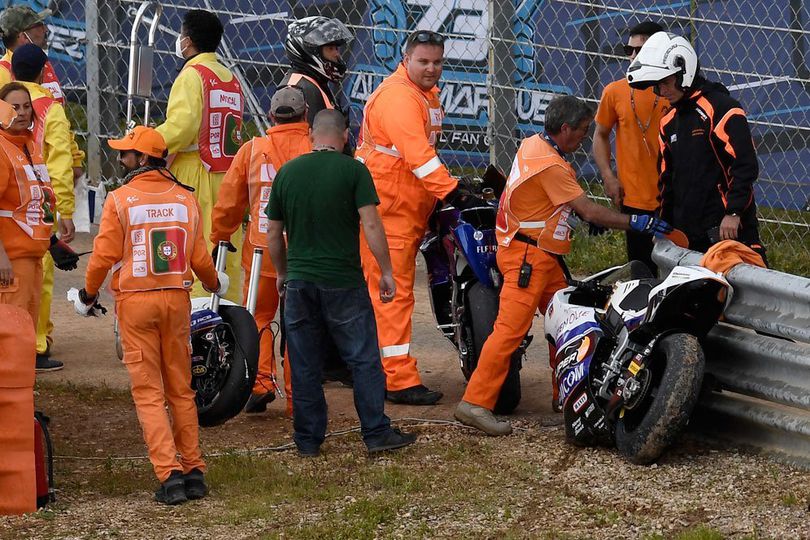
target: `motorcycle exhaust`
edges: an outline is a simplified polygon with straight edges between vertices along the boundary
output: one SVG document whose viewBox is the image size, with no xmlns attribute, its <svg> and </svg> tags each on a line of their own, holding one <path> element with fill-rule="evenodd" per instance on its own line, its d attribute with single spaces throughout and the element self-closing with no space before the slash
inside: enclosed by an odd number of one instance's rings
<svg viewBox="0 0 810 540">
<path fill-rule="evenodd" d="M 217 258 L 215 263 L 215 267 L 218 272 L 224 272 L 226 263 L 226 259 L 228 251 L 228 241 L 220 241 L 218 244 Z M 217 314 L 220 303 L 220 298 L 216 293 L 212 293 L 210 303 L 210 310 Z"/>
<path fill-rule="evenodd" d="M 256 304 L 257 304 L 259 283 L 263 257 L 263 249 L 254 247 L 250 273 L 250 278 L 245 305 L 245 307 L 250 314 L 255 316 Z"/>
</svg>

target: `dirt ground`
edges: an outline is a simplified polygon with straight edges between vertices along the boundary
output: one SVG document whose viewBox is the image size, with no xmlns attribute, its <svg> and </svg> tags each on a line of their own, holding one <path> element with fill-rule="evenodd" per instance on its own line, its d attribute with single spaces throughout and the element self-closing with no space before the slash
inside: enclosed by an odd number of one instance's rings
<svg viewBox="0 0 810 540">
<path fill-rule="evenodd" d="M 376 459 L 366 459 L 358 434 L 341 432 L 356 426 L 351 390 L 333 383 L 326 386 L 331 432 L 322 457 L 307 461 L 284 449 L 291 440 L 291 427 L 279 398 L 265 415 L 240 416 L 220 427 L 201 430 L 201 444 L 209 462 L 210 497 L 169 510 L 150 501 L 155 484 L 128 393 L 126 372 L 114 353 L 112 317 L 81 319 L 65 299 L 65 290 L 82 285 L 85 259 L 77 272 L 58 273 L 53 312 L 55 326 L 53 356 L 65 362 L 65 370 L 40 376 L 36 404 L 50 415 L 56 447 L 57 502 L 50 510 L 23 517 L 0 518 L 0 538 L 228 538 L 727 538 L 810 538 L 807 507 L 810 478 L 806 472 L 739 450 L 713 447 L 687 436 L 652 468 L 629 465 L 611 449 L 584 449 L 565 444 L 559 416 L 550 411 L 549 372 L 540 319 L 535 324 L 536 339 L 523 372 L 523 399 L 513 419 L 517 433 L 506 438 L 488 438 L 448 421 L 465 388 L 452 346 L 435 329 L 421 272 L 418 286 L 413 341 L 425 384 L 444 392 L 445 398 L 435 407 L 386 406 L 388 414 L 403 428 L 418 433 L 418 442 L 409 449 Z M 78 250 L 90 249 L 90 235 L 81 235 L 75 244 Z"/>
</svg>

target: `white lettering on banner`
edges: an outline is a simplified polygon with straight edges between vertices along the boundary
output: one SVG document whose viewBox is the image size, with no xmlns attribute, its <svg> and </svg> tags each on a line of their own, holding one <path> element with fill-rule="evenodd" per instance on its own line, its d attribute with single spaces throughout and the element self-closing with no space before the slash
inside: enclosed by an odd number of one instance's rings
<svg viewBox="0 0 810 540">
<path fill-rule="evenodd" d="M 452 116 L 461 116 L 477 118 L 486 111 L 489 103 L 488 99 L 487 88 L 485 84 L 460 83 L 456 82 L 448 82 L 443 85 L 440 95 L 440 101 L 445 113 Z"/>
<path fill-rule="evenodd" d="M 131 239 L 133 245 L 145 245 L 146 241 L 145 233 L 144 229 L 138 229 L 131 231 Z"/>
<path fill-rule="evenodd" d="M 172 222 L 189 223 L 187 207 L 181 204 L 173 203 L 167 204 L 160 204 L 140 205 L 129 208 L 129 221 L 131 225 L 135 225 L 147 223 L 161 223 Z"/>
<path fill-rule="evenodd" d="M 210 94 L 210 108 L 227 108 L 234 111 L 241 112 L 242 108 L 241 98 L 240 94 L 221 90 L 213 90 Z"/>
<path fill-rule="evenodd" d="M 446 59 L 479 62 L 486 60 L 488 52 L 486 30 L 489 26 L 489 8 L 487 0 L 457 0 L 453 2 L 438 2 L 434 0 L 407 0 L 406 4 L 426 8 L 418 20 L 414 30 L 422 30 L 443 31 L 454 36 L 444 40 L 444 54 Z M 454 37 L 462 33 L 465 37 Z"/>
<path fill-rule="evenodd" d="M 132 273 L 134 277 L 145 277 L 147 274 L 147 266 L 146 262 L 137 262 L 133 261 L 132 268 Z"/>
<path fill-rule="evenodd" d="M 265 183 L 271 182 L 274 180 L 277 171 L 271 163 L 266 163 L 261 165 L 260 170 L 260 182 Z"/>
<path fill-rule="evenodd" d="M 518 119 L 522 121 L 537 123 L 544 123 L 545 119 L 545 110 L 550 102 L 557 94 L 549 92 L 534 90 L 524 90 L 518 90 L 515 97 L 516 101 L 516 107 Z"/>
<path fill-rule="evenodd" d="M 132 253 L 132 257 L 133 261 L 147 261 L 147 252 L 145 246 L 139 246 L 133 246 Z"/>
<path fill-rule="evenodd" d="M 214 112 L 209 115 L 209 126 L 212 128 L 220 127 L 222 119 L 222 113 L 218 112 Z"/>
</svg>

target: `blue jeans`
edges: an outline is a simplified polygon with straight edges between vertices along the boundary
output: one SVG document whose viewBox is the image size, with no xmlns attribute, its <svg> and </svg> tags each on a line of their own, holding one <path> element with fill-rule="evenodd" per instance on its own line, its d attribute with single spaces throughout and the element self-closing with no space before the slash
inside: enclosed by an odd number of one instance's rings
<svg viewBox="0 0 810 540">
<path fill-rule="evenodd" d="M 391 420 L 384 414 L 385 380 L 379 353 L 375 318 L 367 288 L 331 288 L 300 280 L 292 280 L 287 283 L 284 308 L 284 320 L 291 371 L 293 394 L 293 422 L 295 443 L 301 451 L 316 450 L 325 438 L 327 423 L 327 407 L 322 386 L 322 370 L 327 351 L 327 335 L 334 342 L 340 356 L 352 371 L 355 408 L 360 420 L 363 440 L 368 446 L 388 434 Z"/>
</svg>

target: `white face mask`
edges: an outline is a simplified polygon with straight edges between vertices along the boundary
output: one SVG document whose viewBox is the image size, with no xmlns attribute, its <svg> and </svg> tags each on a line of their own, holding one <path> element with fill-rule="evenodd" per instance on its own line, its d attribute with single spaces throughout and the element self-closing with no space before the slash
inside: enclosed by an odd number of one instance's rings
<svg viewBox="0 0 810 540">
<path fill-rule="evenodd" d="M 187 38 L 184 36 L 178 35 L 175 45 L 175 55 L 180 58 L 184 60 L 184 51 L 187 47 L 182 47 L 182 41 Z"/>
</svg>

